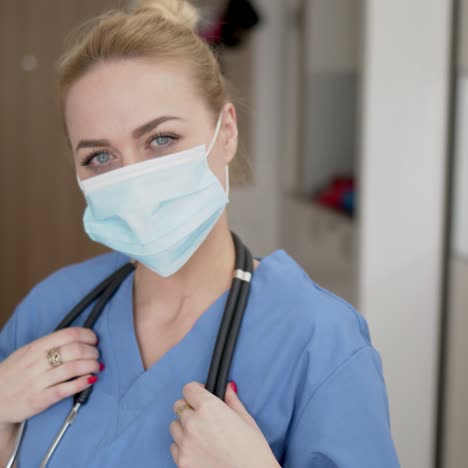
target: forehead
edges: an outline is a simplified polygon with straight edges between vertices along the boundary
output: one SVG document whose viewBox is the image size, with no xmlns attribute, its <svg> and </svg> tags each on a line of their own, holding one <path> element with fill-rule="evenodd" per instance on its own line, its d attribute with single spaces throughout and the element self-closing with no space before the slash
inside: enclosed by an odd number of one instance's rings
<svg viewBox="0 0 468 468">
<path fill-rule="evenodd" d="M 176 115 L 186 117 L 199 114 L 202 103 L 187 65 L 173 61 L 160 61 L 138 58 L 106 61 L 96 65 L 72 85 L 65 99 L 65 117 L 70 137 L 79 136 L 104 136 L 110 132 L 131 129 L 160 115 Z"/>
</svg>

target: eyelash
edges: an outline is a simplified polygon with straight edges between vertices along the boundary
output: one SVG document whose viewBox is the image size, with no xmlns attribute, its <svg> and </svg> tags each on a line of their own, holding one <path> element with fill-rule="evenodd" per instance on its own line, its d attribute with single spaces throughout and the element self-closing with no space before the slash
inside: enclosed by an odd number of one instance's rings
<svg viewBox="0 0 468 468">
<path fill-rule="evenodd" d="M 81 166 L 89 166 L 94 158 L 99 155 L 103 153 L 105 153 L 105 151 L 95 151 L 91 153 L 81 162 Z"/>
<path fill-rule="evenodd" d="M 178 140 L 180 138 L 179 135 L 174 132 L 169 131 L 167 132 L 163 132 L 157 133 L 149 138 L 147 142 L 148 147 L 149 146 L 153 140 L 163 137 L 164 138 L 169 138 L 174 142 Z M 163 147 L 166 147 L 173 143 L 169 143 L 168 145 L 164 145 Z"/>
<path fill-rule="evenodd" d="M 180 136 L 174 132 L 160 132 L 153 135 L 147 140 L 146 145 L 149 147 L 154 140 L 158 138 L 168 138 L 172 141 L 167 144 L 159 147 L 162 149 L 166 148 L 171 145 L 178 140 L 179 140 Z M 81 166 L 89 166 L 92 162 L 95 157 L 101 154 L 106 153 L 106 151 L 102 151 L 96 150 L 91 153 L 81 162 Z M 105 164 L 100 165 L 104 166 Z"/>
</svg>

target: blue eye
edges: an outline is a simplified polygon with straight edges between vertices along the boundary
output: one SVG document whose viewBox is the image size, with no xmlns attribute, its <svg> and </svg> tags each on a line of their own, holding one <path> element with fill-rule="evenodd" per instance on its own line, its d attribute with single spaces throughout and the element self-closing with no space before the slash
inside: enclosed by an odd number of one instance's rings
<svg viewBox="0 0 468 468">
<path fill-rule="evenodd" d="M 108 164 L 113 158 L 109 153 L 105 152 L 96 152 L 91 154 L 80 164 L 83 166 L 100 166 Z"/>
<path fill-rule="evenodd" d="M 110 159 L 110 155 L 107 153 L 100 153 L 96 155 L 95 155 L 94 159 L 95 159 L 97 163 L 102 164 L 106 164 Z"/>
<path fill-rule="evenodd" d="M 162 135 L 156 137 L 151 141 L 155 142 L 158 146 L 164 146 L 168 144 L 171 140 L 172 139 L 168 136 Z"/>
<path fill-rule="evenodd" d="M 150 145 L 154 147 L 161 148 L 166 147 L 172 144 L 177 140 L 178 140 L 178 136 L 174 134 L 168 133 L 164 133 L 166 134 L 159 134 L 152 137 L 150 141 Z"/>
</svg>

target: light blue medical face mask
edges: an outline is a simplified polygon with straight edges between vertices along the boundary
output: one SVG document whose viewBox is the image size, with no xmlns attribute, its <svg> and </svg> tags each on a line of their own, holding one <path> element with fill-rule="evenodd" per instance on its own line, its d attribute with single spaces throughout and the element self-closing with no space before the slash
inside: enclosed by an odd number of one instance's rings
<svg viewBox="0 0 468 468">
<path fill-rule="evenodd" d="M 207 158 L 217 138 L 221 123 L 220 115 L 213 140 L 208 150 L 202 145 L 189 150 L 131 165 L 79 182 L 87 202 L 84 218 L 85 230 L 92 240 L 99 242 L 140 262 L 156 273 L 164 277 L 174 274 L 185 264 L 206 238 L 223 212 L 228 201 L 228 196 L 218 179 L 209 168 Z"/>
</svg>

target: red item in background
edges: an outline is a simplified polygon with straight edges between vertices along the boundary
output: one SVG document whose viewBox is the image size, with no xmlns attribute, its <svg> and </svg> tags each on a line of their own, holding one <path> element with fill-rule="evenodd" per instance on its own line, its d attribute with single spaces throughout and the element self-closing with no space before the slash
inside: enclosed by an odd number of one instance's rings
<svg viewBox="0 0 468 468">
<path fill-rule="evenodd" d="M 328 186 L 315 197 L 315 201 L 320 204 L 337 210 L 342 210 L 342 201 L 346 193 L 354 190 L 354 179 L 351 177 L 335 177 Z"/>
</svg>

